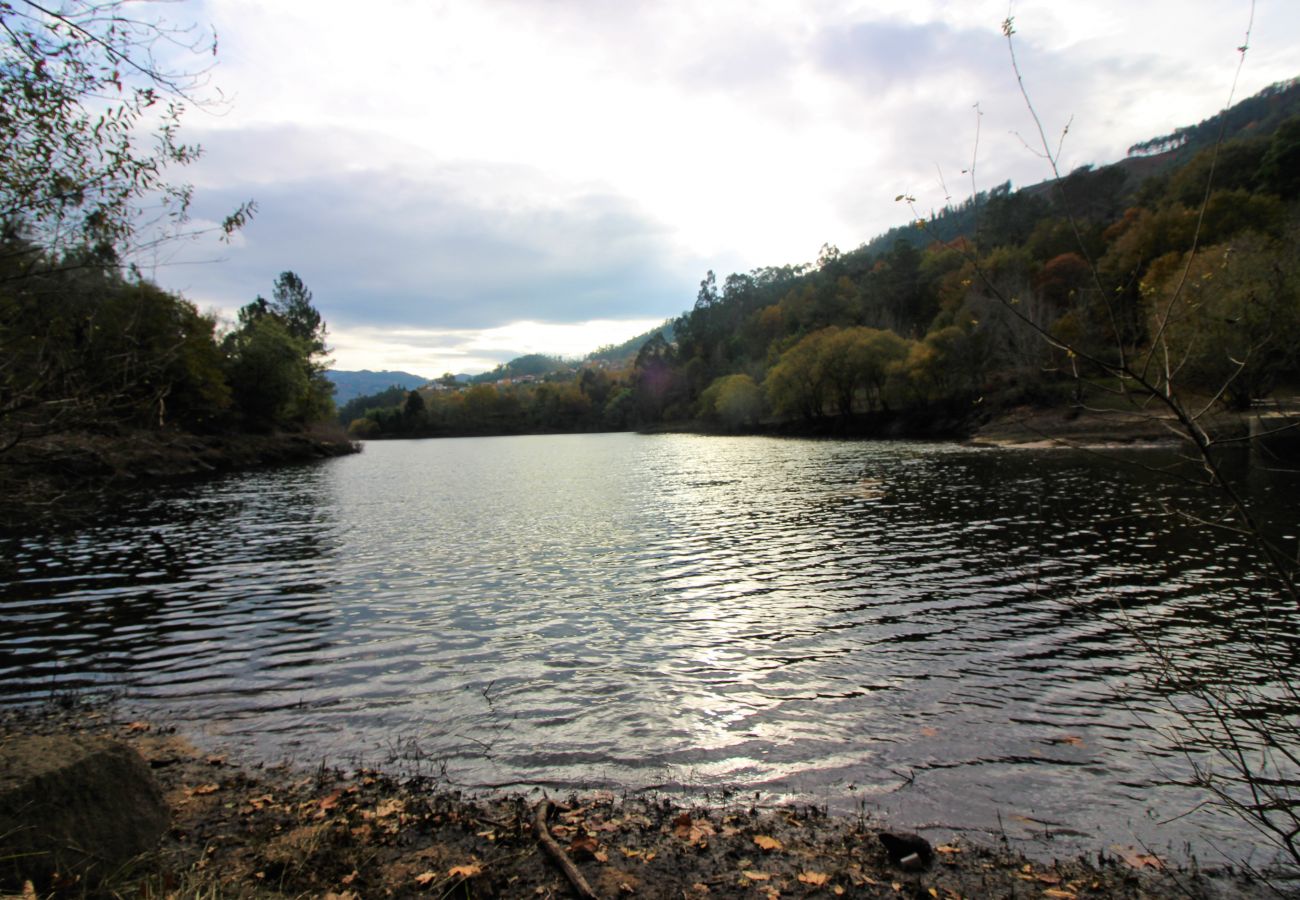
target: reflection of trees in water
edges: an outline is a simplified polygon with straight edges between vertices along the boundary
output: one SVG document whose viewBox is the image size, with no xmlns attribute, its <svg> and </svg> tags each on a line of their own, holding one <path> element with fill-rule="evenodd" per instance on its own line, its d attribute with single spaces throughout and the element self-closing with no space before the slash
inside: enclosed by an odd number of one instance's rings
<svg viewBox="0 0 1300 900">
<path fill-rule="evenodd" d="M 335 578 L 330 569 L 337 537 L 322 467 L 301 467 L 164 490 L 160 496 L 121 507 L 114 520 L 70 533 L 1 537 L 5 592 L 11 612 L 0 626 L 0 641 L 16 650 L 17 662 L 4 676 L 0 691 L 17 699 L 35 699 L 52 689 L 66 690 L 101 685 L 140 687 L 165 672 L 167 686 L 202 681 L 221 683 L 233 659 L 264 652 L 279 657 L 310 654 L 328 648 L 334 612 L 322 602 Z"/>
</svg>

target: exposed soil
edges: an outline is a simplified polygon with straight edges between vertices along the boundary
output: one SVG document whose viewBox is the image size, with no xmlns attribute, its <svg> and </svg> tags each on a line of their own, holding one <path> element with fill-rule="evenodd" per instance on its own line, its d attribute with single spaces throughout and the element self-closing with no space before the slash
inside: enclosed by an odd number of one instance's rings
<svg viewBox="0 0 1300 900">
<path fill-rule="evenodd" d="M 547 830 L 595 896 L 662 898 L 732 897 L 1103 898 L 1268 896 L 1261 885 L 1228 872 L 1196 873 L 1175 867 L 1138 848 L 1123 848 L 1095 859 L 1030 860 L 1004 845 L 984 846 L 963 842 L 894 850 L 885 824 L 862 817 L 833 817 L 813 807 L 684 807 L 657 796 L 618 796 L 605 792 L 546 799 L 541 793 L 476 796 L 444 790 L 425 778 L 399 779 L 380 771 L 248 767 L 237 760 L 205 753 L 163 725 L 117 719 L 111 709 L 49 709 L 0 713 L 0 742 L 15 733 L 86 731 L 133 745 L 149 763 L 165 792 L 173 820 L 161 847 L 113 877 L 101 894 L 138 897 L 536 897 L 581 897 L 574 883 L 543 850 L 535 818 L 543 802 Z M 67 880 L 51 896 L 83 896 L 92 893 L 87 886 Z"/>
</svg>

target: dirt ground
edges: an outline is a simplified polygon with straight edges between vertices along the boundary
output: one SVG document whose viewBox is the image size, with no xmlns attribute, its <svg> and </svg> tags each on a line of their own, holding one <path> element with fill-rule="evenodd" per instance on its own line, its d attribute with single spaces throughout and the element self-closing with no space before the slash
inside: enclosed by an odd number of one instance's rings
<svg viewBox="0 0 1300 900">
<path fill-rule="evenodd" d="M 173 820 L 161 847 L 119 872 L 97 891 L 70 878 L 55 887 L 51 897 L 321 897 L 342 900 L 375 897 L 495 897 L 558 898 L 585 895 L 543 846 L 537 811 L 542 807 L 546 829 L 591 894 L 601 898 L 807 897 L 970 898 L 1233 897 L 1271 896 L 1261 886 L 1231 872 L 1195 873 L 1131 848 L 1085 860 L 1028 860 L 1005 845 L 981 846 L 966 842 L 894 849 L 886 824 L 865 818 L 830 816 L 812 807 L 682 807 L 663 797 L 602 793 L 546 798 L 540 793 L 478 796 L 446 791 L 422 778 L 402 780 L 376 770 L 261 768 L 196 748 L 164 724 L 121 719 L 110 709 L 52 709 L 0 712 L 0 740 L 19 733 L 79 732 L 111 737 L 134 747 L 149 764 L 165 792 Z"/>
</svg>

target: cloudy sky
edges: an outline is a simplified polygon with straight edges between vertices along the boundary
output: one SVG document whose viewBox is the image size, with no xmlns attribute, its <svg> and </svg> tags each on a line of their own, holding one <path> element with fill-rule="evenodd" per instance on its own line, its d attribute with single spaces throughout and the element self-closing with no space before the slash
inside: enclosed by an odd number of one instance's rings
<svg viewBox="0 0 1300 900">
<path fill-rule="evenodd" d="M 259 205 L 256 219 L 228 246 L 200 242 L 171 247 L 152 261 L 155 278 L 201 305 L 231 314 L 289 268 L 305 279 L 327 321 L 337 369 L 401 369 L 425 375 L 480 371 L 527 351 L 577 355 L 633 335 L 691 306 L 702 275 L 814 260 L 826 241 L 848 251 L 910 216 L 894 196 L 910 192 L 925 212 L 973 190 L 968 168 L 976 151 L 975 187 L 1034 183 L 1046 177 L 999 26 L 1008 13 L 1006 0 L 740 0 L 376 0 L 364 5 L 326 0 L 193 0 L 169 12 L 212 24 L 221 41 L 213 82 L 229 100 L 218 112 L 191 111 L 184 136 L 204 146 L 205 158 L 182 174 L 197 187 L 196 217 L 217 219 L 249 197 Z M 1252 11 L 1249 0 L 1024 0 L 1011 5 L 1022 74 L 1054 142 L 1068 123 L 1062 167 L 1119 159 L 1131 143 L 1207 117 L 1226 104 Z M 1300 2 L 1258 0 L 1237 99 L 1299 73 Z"/>
</svg>

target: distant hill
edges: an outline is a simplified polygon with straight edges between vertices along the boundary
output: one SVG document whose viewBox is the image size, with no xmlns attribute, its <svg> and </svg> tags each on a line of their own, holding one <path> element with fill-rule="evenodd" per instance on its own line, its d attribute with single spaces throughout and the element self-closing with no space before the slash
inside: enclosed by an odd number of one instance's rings
<svg viewBox="0 0 1300 900">
<path fill-rule="evenodd" d="M 335 386 L 335 402 L 339 407 L 359 397 L 375 394 L 394 386 L 406 389 L 413 389 L 426 384 L 431 380 L 422 376 L 402 371 L 373 371 L 369 370 L 351 371 L 328 370 L 325 375 Z"/>
<path fill-rule="evenodd" d="M 530 354 L 518 357 L 499 365 L 491 371 L 471 376 L 457 376 L 458 380 L 474 383 L 492 383 L 508 378 L 515 379 L 527 376 L 543 376 L 557 372 L 569 372 L 583 363 L 600 361 L 617 365 L 631 363 L 645 343 L 660 332 L 670 344 L 674 339 L 673 319 L 668 319 L 658 326 L 617 345 L 606 345 L 588 354 L 579 361 L 545 354 Z"/>
<path fill-rule="evenodd" d="M 489 383 L 508 378 L 518 378 L 526 376 L 541 376 L 558 370 L 570 368 L 570 364 L 560 357 L 541 354 L 529 354 L 512 359 L 508 362 L 500 364 L 491 371 L 472 376 L 468 380 L 472 383 Z"/>
<path fill-rule="evenodd" d="M 632 361 L 645 343 L 651 339 L 656 333 L 662 332 L 665 340 L 671 343 L 674 339 L 673 319 L 667 319 L 660 325 L 617 345 L 606 345 L 588 354 L 585 359 L 589 361 L 603 361 L 611 363 L 622 363 Z"/>
</svg>

